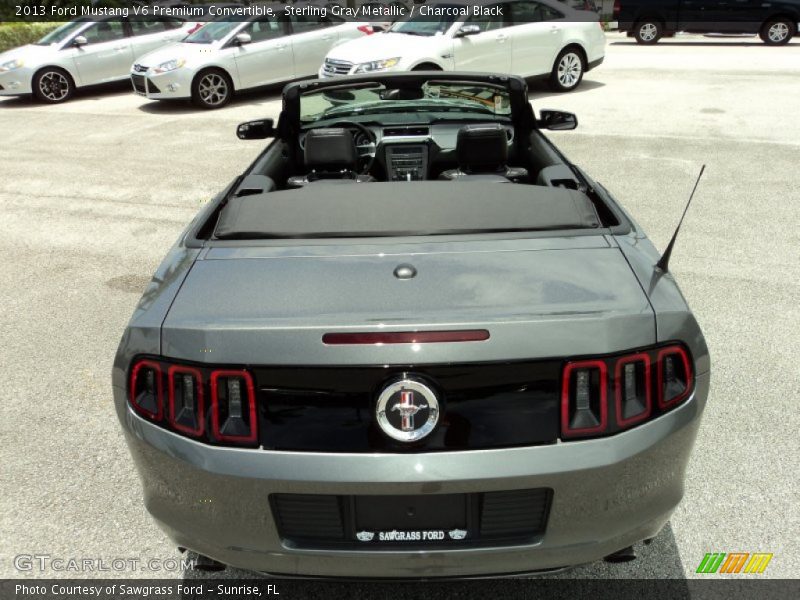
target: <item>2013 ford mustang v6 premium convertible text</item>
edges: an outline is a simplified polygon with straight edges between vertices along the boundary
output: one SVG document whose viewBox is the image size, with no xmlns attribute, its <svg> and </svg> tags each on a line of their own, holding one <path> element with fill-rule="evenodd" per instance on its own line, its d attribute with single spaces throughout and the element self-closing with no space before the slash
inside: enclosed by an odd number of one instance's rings
<svg viewBox="0 0 800 600">
<path fill-rule="evenodd" d="M 276 574 L 361 577 L 427 577 L 525 573 L 595 561 L 657 535 L 682 497 L 685 470 L 709 390 L 710 356 L 697 322 L 652 243 L 609 193 L 561 154 L 541 130 L 574 128 L 574 114 L 531 109 L 524 80 L 509 76 L 419 72 L 309 81 L 286 86 L 281 119 L 248 122 L 237 129 L 241 139 L 275 138 L 244 173 L 199 213 L 161 264 L 123 335 L 112 374 L 117 413 L 142 480 L 146 507 L 175 543 L 225 564 Z"/>
</svg>

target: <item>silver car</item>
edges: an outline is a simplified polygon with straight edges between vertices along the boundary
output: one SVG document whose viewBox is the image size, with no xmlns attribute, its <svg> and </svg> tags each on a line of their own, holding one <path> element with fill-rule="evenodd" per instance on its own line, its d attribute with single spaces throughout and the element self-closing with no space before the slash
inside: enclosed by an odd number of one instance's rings
<svg viewBox="0 0 800 600">
<path fill-rule="evenodd" d="M 41 101 L 49 103 L 65 102 L 73 95 L 75 88 L 124 80 L 129 76 L 130 66 L 138 57 L 155 49 L 183 38 L 197 24 L 178 18 L 169 17 L 159 18 L 141 16 L 128 18 L 112 18 L 95 21 L 82 18 L 65 23 L 34 44 L 16 48 L 0 54 L 0 95 L 10 96 L 32 94 Z"/>
<path fill-rule="evenodd" d="M 284 6 L 265 4 L 264 9 L 272 8 L 272 15 L 254 17 L 242 22 L 221 19 L 207 24 L 176 45 L 143 56 L 133 66 L 130 73 L 134 91 L 153 100 L 191 99 L 200 107 L 208 109 L 220 108 L 229 102 L 235 92 L 314 75 L 327 52 L 336 45 L 372 33 L 371 25 L 348 21 L 328 13 L 323 16 L 317 12 L 284 14 Z"/>
<path fill-rule="evenodd" d="M 683 496 L 685 471 L 709 392 L 710 360 L 704 337 L 667 266 L 643 231 L 605 189 L 568 161 L 543 132 L 576 127 L 574 114 L 531 110 L 525 80 L 513 76 L 460 73 L 400 73 L 294 83 L 285 88 L 278 131 L 268 119 L 239 125 L 239 138 L 275 138 L 257 159 L 193 220 L 154 275 L 121 340 L 112 373 L 115 407 L 143 485 L 146 508 L 175 543 L 223 564 L 283 575 L 426 578 L 521 573 L 631 556 L 630 546 L 657 535 Z"/>
</svg>

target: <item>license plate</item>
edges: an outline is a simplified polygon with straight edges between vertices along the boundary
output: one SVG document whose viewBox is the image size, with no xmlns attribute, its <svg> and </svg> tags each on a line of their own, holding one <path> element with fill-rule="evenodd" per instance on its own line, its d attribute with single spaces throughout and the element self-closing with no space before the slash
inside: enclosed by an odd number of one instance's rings
<svg viewBox="0 0 800 600">
<path fill-rule="evenodd" d="M 361 530 L 356 532 L 356 538 L 362 542 L 438 542 L 462 540 L 467 538 L 467 529 L 455 528 L 447 531 L 442 530 L 400 531 L 396 530 L 386 531 L 377 531 Z"/>
<path fill-rule="evenodd" d="M 467 538 L 467 496 L 463 494 L 443 494 L 445 495 L 385 496 L 359 496 L 355 498 L 355 536 L 359 542 L 409 543 L 430 543 L 462 540 Z"/>
</svg>

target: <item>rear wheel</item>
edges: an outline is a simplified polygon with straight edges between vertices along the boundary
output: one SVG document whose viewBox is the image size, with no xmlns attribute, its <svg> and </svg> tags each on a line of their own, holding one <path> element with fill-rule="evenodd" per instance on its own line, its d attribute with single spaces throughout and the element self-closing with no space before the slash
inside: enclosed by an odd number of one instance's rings
<svg viewBox="0 0 800 600">
<path fill-rule="evenodd" d="M 198 106 L 205 109 L 215 109 L 223 107 L 231 100 L 233 93 L 233 86 L 229 76 L 224 71 L 216 69 L 212 69 L 201 72 L 195 79 L 192 85 L 192 101 Z"/>
<path fill-rule="evenodd" d="M 53 104 L 64 102 L 68 100 L 74 93 L 75 85 L 70 75 L 64 70 L 54 67 L 46 67 L 35 74 L 32 84 L 33 92 L 36 98 L 43 102 Z"/>
<path fill-rule="evenodd" d="M 767 21 L 763 26 L 759 34 L 762 40 L 769 45 L 785 45 L 791 40 L 795 32 L 793 23 L 787 19 L 780 18 Z"/>
<path fill-rule="evenodd" d="M 644 20 L 636 24 L 634 31 L 634 37 L 638 43 L 649 45 L 657 43 L 663 35 L 663 26 L 660 22 L 652 20 Z"/>
<path fill-rule="evenodd" d="M 569 92 L 576 88 L 582 80 L 585 69 L 585 62 L 582 54 L 577 48 L 567 48 L 560 53 L 555 62 L 551 75 L 550 82 L 553 89 L 560 92 Z"/>
</svg>

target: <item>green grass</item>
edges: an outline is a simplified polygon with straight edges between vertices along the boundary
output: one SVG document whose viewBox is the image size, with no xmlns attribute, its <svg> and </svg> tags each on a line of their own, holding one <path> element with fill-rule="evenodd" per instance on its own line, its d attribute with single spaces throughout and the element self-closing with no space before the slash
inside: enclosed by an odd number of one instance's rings
<svg viewBox="0 0 800 600">
<path fill-rule="evenodd" d="M 47 33 L 62 23 L 24 23 L 0 22 L 0 52 L 37 41 Z"/>
</svg>

